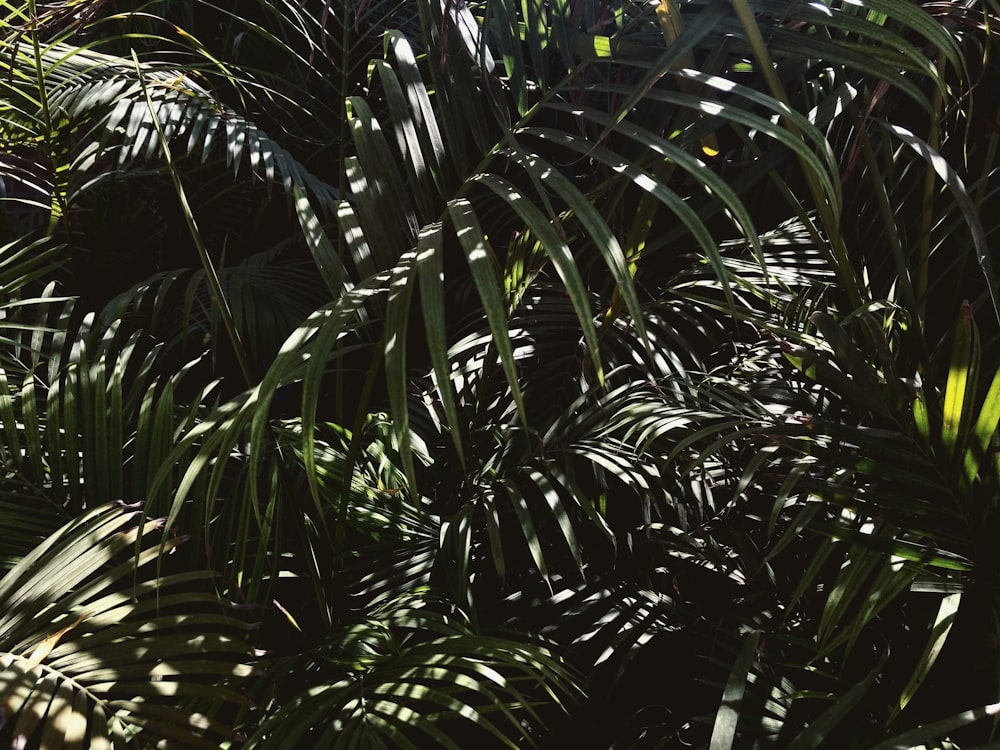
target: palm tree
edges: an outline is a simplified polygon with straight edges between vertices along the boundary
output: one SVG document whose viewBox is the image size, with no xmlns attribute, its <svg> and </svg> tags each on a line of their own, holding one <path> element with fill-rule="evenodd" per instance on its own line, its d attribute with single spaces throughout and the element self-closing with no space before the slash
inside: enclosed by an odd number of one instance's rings
<svg viewBox="0 0 1000 750">
<path fill-rule="evenodd" d="M 989 737 L 999 677 L 981 655 L 997 653 L 994 438 L 1000 415 L 994 346 L 998 295 L 988 253 L 997 135 L 990 110 L 994 6 L 983 4 L 720 2 L 305 2 L 111 4 L 92 2 L 4 3 L 3 192 L 2 486 L 0 523 L 10 627 L 0 626 L 4 736 L 26 745 L 170 744 L 283 747 L 508 745 L 772 747 L 945 747 Z M 962 647 L 985 666 L 964 676 Z M 206 646 L 187 650 L 194 629 L 204 629 Z"/>
</svg>

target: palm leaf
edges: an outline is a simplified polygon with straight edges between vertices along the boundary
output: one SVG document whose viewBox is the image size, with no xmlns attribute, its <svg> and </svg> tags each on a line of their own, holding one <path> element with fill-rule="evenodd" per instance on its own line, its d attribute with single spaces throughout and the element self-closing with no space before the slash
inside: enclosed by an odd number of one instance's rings
<svg viewBox="0 0 1000 750">
<path fill-rule="evenodd" d="M 155 117 L 169 142 L 202 161 L 220 156 L 237 177 L 246 164 L 254 175 L 269 182 L 280 181 L 291 195 L 293 184 L 306 189 L 323 205 L 333 207 L 337 191 L 312 175 L 292 155 L 243 116 L 221 104 L 204 85 L 186 73 L 150 63 L 141 65 L 142 75 L 149 88 L 153 107 L 148 107 L 136 69 L 129 60 L 56 41 L 42 50 L 39 64 L 43 71 L 47 106 L 61 113 L 62 120 L 46 124 L 53 132 L 37 133 L 43 114 L 30 109 L 37 105 L 34 81 L 20 69 L 33 70 L 34 60 L 23 51 L 3 65 L 6 77 L 5 92 L 12 105 L 4 112 L 5 138 L 25 144 L 37 136 L 59 142 L 60 133 L 73 134 L 82 147 L 64 155 L 72 176 L 66 179 L 72 190 L 83 189 L 93 182 L 83 177 L 96 165 L 110 159 L 120 168 L 152 160 L 160 154 L 161 144 L 149 117 Z M 13 108 L 18 102 L 26 102 L 18 109 Z"/>
<path fill-rule="evenodd" d="M 0 620 L 0 695 L 5 713 L 0 731 L 12 745 L 40 741 L 43 747 L 79 746 L 87 736 L 92 747 L 132 744 L 137 735 L 143 742 L 161 739 L 191 747 L 210 747 L 231 732 L 221 723 L 174 702 L 179 693 L 211 706 L 219 701 L 241 701 L 237 694 L 220 686 L 224 680 L 249 676 L 248 652 L 240 634 L 246 626 L 226 612 L 209 585 L 213 576 L 208 572 L 159 573 L 157 544 L 148 545 L 163 522 L 144 519 L 140 508 L 120 505 L 101 505 L 66 525 L 44 541 L 0 580 L 0 599 L 6 613 Z M 182 540 L 177 536 L 164 542 L 170 550 Z"/>
<path fill-rule="evenodd" d="M 371 611 L 367 619 L 330 634 L 319 649 L 289 671 L 285 679 L 293 680 L 299 694 L 269 717 L 249 742 L 249 747 L 295 747 L 305 740 L 321 748 L 368 744 L 418 747 L 429 740 L 442 747 L 458 747 L 462 737 L 493 740 L 509 748 L 533 741 L 526 729 L 538 720 L 537 706 L 546 702 L 561 706 L 578 690 L 571 675 L 542 642 L 514 640 L 474 633 L 465 619 L 457 612 L 431 597 L 413 595 L 389 602 Z M 313 685 L 303 692 L 301 688 L 304 675 Z M 467 737 L 464 733 L 474 729 L 478 732 Z"/>
</svg>

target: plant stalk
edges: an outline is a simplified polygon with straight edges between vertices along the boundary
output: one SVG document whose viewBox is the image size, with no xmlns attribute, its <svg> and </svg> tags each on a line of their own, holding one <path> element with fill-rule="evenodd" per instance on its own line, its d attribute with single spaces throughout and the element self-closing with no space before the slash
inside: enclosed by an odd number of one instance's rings
<svg viewBox="0 0 1000 750">
<path fill-rule="evenodd" d="M 151 117 L 162 147 L 166 164 L 170 173 L 191 235 L 206 274 L 212 296 L 218 308 L 243 376 L 248 386 L 253 386 L 254 380 L 245 351 L 230 309 L 226 300 L 215 268 L 201 234 L 189 203 L 155 107 L 149 93 L 137 55 L 133 48 L 132 55 L 138 77 Z"/>
</svg>

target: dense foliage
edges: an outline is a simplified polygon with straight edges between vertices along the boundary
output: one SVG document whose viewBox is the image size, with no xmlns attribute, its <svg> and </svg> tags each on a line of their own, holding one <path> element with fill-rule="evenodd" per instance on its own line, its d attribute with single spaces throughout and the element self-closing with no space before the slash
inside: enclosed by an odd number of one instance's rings
<svg viewBox="0 0 1000 750">
<path fill-rule="evenodd" d="M 445 747 L 958 748 L 993 741 L 1000 704 L 1000 295 L 990 255 L 1000 209 L 997 153 L 1000 139 L 995 0 L 214 0 L 0 0 L 0 745 L 15 747 Z"/>
</svg>

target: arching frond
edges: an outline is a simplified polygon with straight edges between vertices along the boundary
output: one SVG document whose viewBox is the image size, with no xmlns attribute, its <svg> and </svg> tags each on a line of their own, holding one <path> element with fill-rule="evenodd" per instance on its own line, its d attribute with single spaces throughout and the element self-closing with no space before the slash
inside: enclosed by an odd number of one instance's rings
<svg viewBox="0 0 1000 750">
<path fill-rule="evenodd" d="M 231 614 L 212 589 L 212 574 L 201 571 L 165 572 L 159 549 L 173 550 L 183 539 L 176 535 L 161 540 L 162 520 L 146 520 L 140 507 L 99 505 L 52 534 L 0 579 L 0 599 L 5 614 L 0 618 L 0 736 L 13 747 L 139 746 L 161 740 L 190 747 L 212 747 L 231 737 L 231 730 L 211 716 L 221 703 L 243 703 L 241 695 L 222 686 L 227 679 L 250 675 L 249 652 L 242 638 L 245 625 Z"/>
<path fill-rule="evenodd" d="M 297 693 L 265 722 L 249 742 L 249 747 L 299 747 L 304 741 L 318 748 L 350 747 L 362 744 L 419 747 L 428 742 L 454 749 L 475 741 L 513 748 L 534 744 L 534 735 L 544 728 L 537 723 L 541 704 L 568 705 L 576 693 L 574 678 L 540 639 L 517 640 L 474 632 L 467 621 L 452 608 L 432 597 L 413 595 L 387 603 L 371 611 L 367 619 L 330 634 L 314 652 L 305 656 L 285 677 Z"/>
<path fill-rule="evenodd" d="M 157 118 L 169 143 L 178 150 L 200 160 L 220 157 L 236 174 L 247 168 L 256 179 L 282 183 L 290 194 L 293 184 L 308 189 L 318 202 L 331 207 L 336 201 L 336 190 L 315 177 L 292 156 L 245 117 L 224 105 L 194 74 L 147 62 L 137 69 L 131 60 L 59 42 L 45 47 L 38 62 L 44 75 L 41 83 L 34 78 L 34 60 L 25 49 L 3 64 L 7 107 L 3 116 L 5 141 L 26 144 L 36 138 L 67 144 L 54 167 L 71 171 L 60 178 L 69 190 L 66 200 L 74 200 L 74 193 L 91 185 L 94 166 L 110 162 L 120 168 L 156 161 L 162 145 L 149 118 Z M 154 109 L 147 105 L 139 75 L 150 91 Z M 44 111 L 39 109 L 38 86 L 44 86 Z"/>
</svg>

